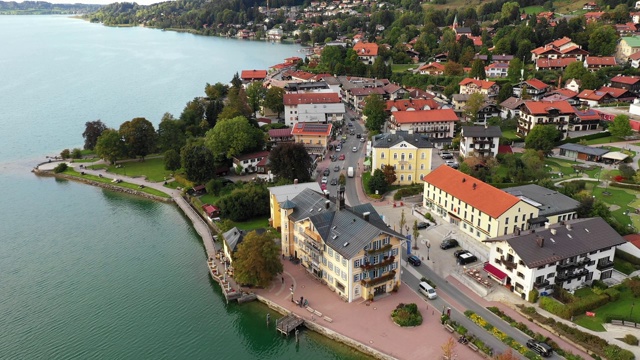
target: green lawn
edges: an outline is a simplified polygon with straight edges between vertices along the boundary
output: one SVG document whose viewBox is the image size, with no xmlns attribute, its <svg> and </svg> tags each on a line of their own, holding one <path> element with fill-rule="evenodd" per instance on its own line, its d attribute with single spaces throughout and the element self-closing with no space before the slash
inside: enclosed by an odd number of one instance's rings
<svg viewBox="0 0 640 360">
<path fill-rule="evenodd" d="M 163 192 L 147 187 L 140 189 L 138 185 L 125 182 L 117 183 L 112 183 L 112 179 L 102 178 L 98 176 L 90 175 L 82 175 L 78 172 L 72 169 L 73 168 L 68 168 L 64 173 L 68 175 L 80 178 L 88 179 L 94 181 L 120 187 L 132 189 L 143 192 L 153 195 L 165 198 L 170 198 L 170 196 Z"/>
<path fill-rule="evenodd" d="M 216 196 L 212 194 L 207 194 L 200 196 L 199 199 L 204 205 L 205 203 L 215 205 L 217 201 L 218 200 L 219 200 L 221 196 Z"/>
<path fill-rule="evenodd" d="M 546 11 L 545 10 L 542 6 L 529 6 L 524 8 L 523 7 L 524 12 L 529 15 L 536 14 Z"/>
<path fill-rule="evenodd" d="M 233 222 L 233 225 L 237 227 L 242 230 L 249 231 L 261 228 L 268 228 L 269 226 L 268 217 L 264 217 L 266 218 L 255 218 L 247 221 L 241 222 Z"/>
<path fill-rule="evenodd" d="M 594 196 L 609 205 L 616 205 L 620 207 L 619 209 L 612 211 L 612 216 L 621 224 L 625 226 L 631 224 L 638 228 L 640 224 L 640 217 L 637 215 L 628 215 L 635 210 L 640 203 L 640 199 L 636 196 L 637 192 L 627 189 L 621 189 L 609 187 L 608 188 L 596 187 L 593 191 Z M 608 192 L 608 195 L 604 195 L 603 192 Z"/>
<path fill-rule="evenodd" d="M 618 301 L 612 302 L 605 305 L 592 311 L 596 315 L 593 317 L 588 317 L 585 315 L 580 315 L 574 319 L 576 324 L 595 331 L 606 331 L 602 325 L 608 316 L 612 316 L 628 318 L 631 317 L 636 322 L 640 322 L 640 300 L 634 298 L 633 294 L 629 289 L 624 288 Z M 636 302 L 639 306 L 639 309 L 634 309 Z"/>
<path fill-rule="evenodd" d="M 623 141 L 624 139 L 619 138 L 611 136 L 600 138 L 589 140 L 587 140 L 586 143 L 588 145 L 592 145 L 605 144 L 614 142 Z"/>
<path fill-rule="evenodd" d="M 521 139 L 517 134 L 515 129 L 506 129 L 502 131 L 502 137 L 509 140 L 519 140 Z"/>
<path fill-rule="evenodd" d="M 415 69 L 419 66 L 416 64 L 392 64 L 391 67 L 393 73 L 401 73 L 411 69 Z"/>
<path fill-rule="evenodd" d="M 132 161 L 119 164 L 121 167 L 117 168 L 113 165 L 108 166 L 108 171 L 112 173 L 117 174 L 134 177 L 143 176 L 147 178 L 147 180 L 154 182 L 160 182 L 167 178 L 171 177 L 172 171 L 164 170 L 164 165 L 163 158 L 155 158 L 151 159 L 148 159 L 144 161 Z"/>
</svg>

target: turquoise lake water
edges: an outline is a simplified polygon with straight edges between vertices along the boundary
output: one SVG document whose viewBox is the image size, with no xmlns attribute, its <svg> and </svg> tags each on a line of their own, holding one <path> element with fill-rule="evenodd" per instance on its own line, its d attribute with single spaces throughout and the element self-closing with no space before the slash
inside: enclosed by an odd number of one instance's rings
<svg viewBox="0 0 640 360">
<path fill-rule="evenodd" d="M 81 147 L 84 122 L 99 119 L 112 126 L 141 115 L 157 124 L 165 111 L 178 116 L 187 101 L 203 94 L 205 82 L 228 82 L 237 70 L 268 67 L 298 53 L 295 46 L 212 38 L 140 28 L 110 28 L 69 18 L 52 16 L 0 16 L 0 234 L 0 359 L 359 359 L 364 355 L 305 330 L 299 343 L 277 335 L 272 323 L 269 329 L 265 323 L 267 308 L 259 303 L 226 305 L 218 287 L 208 277 L 203 246 L 188 220 L 172 205 L 157 203 L 72 182 L 34 176 L 28 171 L 38 162 L 64 148 Z"/>
</svg>

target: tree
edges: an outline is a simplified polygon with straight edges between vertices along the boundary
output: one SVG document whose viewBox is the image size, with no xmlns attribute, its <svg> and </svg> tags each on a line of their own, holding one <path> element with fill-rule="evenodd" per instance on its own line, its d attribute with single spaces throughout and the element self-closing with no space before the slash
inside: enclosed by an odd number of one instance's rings
<svg viewBox="0 0 640 360">
<path fill-rule="evenodd" d="M 474 122 L 477 120 L 479 111 L 483 106 L 485 102 L 484 95 L 480 93 L 472 93 L 469 97 L 465 105 L 464 110 L 464 114 L 467 120 L 467 121 Z"/>
<path fill-rule="evenodd" d="M 211 151 L 201 141 L 191 141 L 181 149 L 181 163 L 187 178 L 192 181 L 198 183 L 203 183 L 214 177 L 215 171 L 214 157 Z"/>
<path fill-rule="evenodd" d="M 82 157 L 82 153 L 81 149 L 77 148 L 74 148 L 71 152 L 70 154 L 71 158 L 76 159 L 81 159 Z"/>
<path fill-rule="evenodd" d="M 385 181 L 386 181 L 388 185 L 392 185 L 397 179 L 397 178 L 394 167 L 390 165 L 384 165 L 382 169 L 382 171 L 385 177 Z"/>
<path fill-rule="evenodd" d="M 164 166 L 166 170 L 173 171 L 178 170 L 181 166 L 181 162 L 180 155 L 177 151 L 173 149 L 168 149 L 164 154 Z"/>
<path fill-rule="evenodd" d="M 617 137 L 622 138 L 628 136 L 632 134 L 632 129 L 630 123 L 629 116 L 622 114 L 616 116 L 613 120 L 613 122 L 609 123 L 608 130 L 613 137 Z"/>
<path fill-rule="evenodd" d="M 505 83 L 500 89 L 497 98 L 497 103 L 499 104 L 511 97 L 513 96 L 513 88 L 511 84 L 509 83 Z"/>
<path fill-rule="evenodd" d="M 235 221 L 245 221 L 257 217 L 265 216 L 269 214 L 269 191 L 264 183 L 260 183 L 252 182 L 231 191 L 231 193 L 219 199 L 217 202 L 221 209 L 221 216 Z"/>
<path fill-rule="evenodd" d="M 404 214 L 404 209 L 402 209 L 401 214 L 400 220 L 399 221 L 400 233 L 402 234 L 404 228 L 407 222 L 406 221 L 405 212 Z"/>
<path fill-rule="evenodd" d="M 283 143 L 272 149 L 269 155 L 269 160 L 272 173 L 279 178 L 284 178 L 290 181 L 297 179 L 300 182 L 307 182 L 311 180 L 312 168 L 312 160 L 306 149 L 302 143 Z"/>
<path fill-rule="evenodd" d="M 338 183 L 343 186 L 346 185 L 346 175 L 345 177 L 344 173 L 341 173 L 338 180 Z"/>
<path fill-rule="evenodd" d="M 632 180 L 635 175 L 636 172 L 630 165 L 623 163 L 618 166 L 618 170 L 620 171 L 620 175 L 624 178 L 628 180 Z"/>
<path fill-rule="evenodd" d="M 388 189 L 388 185 L 384 174 L 382 170 L 376 169 L 373 174 L 369 180 L 368 185 L 368 189 L 370 193 L 376 193 L 381 195 L 385 193 Z M 345 175 L 341 174 L 341 178 Z"/>
<path fill-rule="evenodd" d="M 263 287 L 268 286 L 272 279 L 283 271 L 283 267 L 280 259 L 280 251 L 278 247 L 272 239 L 273 235 L 268 232 L 261 234 L 253 231 L 245 235 L 237 247 L 237 251 L 233 255 L 234 259 L 233 263 L 235 280 L 241 284 L 248 284 Z"/>
<path fill-rule="evenodd" d="M 509 64 L 508 70 L 508 74 L 507 76 L 511 82 L 518 82 L 523 75 L 521 71 L 524 67 L 523 63 L 522 62 L 519 58 L 514 58 Z"/>
<path fill-rule="evenodd" d="M 228 86 L 219 82 L 213 85 L 206 83 L 205 89 L 205 93 L 207 97 L 211 100 L 220 99 L 226 96 L 226 95 L 228 91 Z"/>
<path fill-rule="evenodd" d="M 563 79 L 566 81 L 570 79 L 582 79 L 583 76 L 588 73 L 588 70 L 585 68 L 583 63 L 579 61 L 578 61 L 571 63 L 566 67 L 564 72 L 563 73 Z"/>
<path fill-rule="evenodd" d="M 462 65 L 456 62 L 453 61 L 449 61 L 445 64 L 444 69 L 444 74 L 448 76 L 460 76 L 464 74 L 464 69 Z"/>
<path fill-rule="evenodd" d="M 144 161 L 144 158 L 155 150 L 156 138 L 156 132 L 151 122 L 144 118 L 135 118 L 130 121 L 124 122 L 120 127 L 119 132 L 125 143 L 129 155 L 135 157 L 140 156 Z"/>
<path fill-rule="evenodd" d="M 102 132 L 106 130 L 107 126 L 100 120 L 94 120 L 96 121 L 85 122 L 85 130 L 82 135 L 85 140 L 84 145 L 84 150 L 93 150 L 95 147 L 98 139 Z"/>
<path fill-rule="evenodd" d="M 484 63 L 481 59 L 477 59 L 473 61 L 471 71 L 469 76 L 472 78 L 477 78 L 482 80 L 486 79 L 486 75 Z"/>
<path fill-rule="evenodd" d="M 279 118 L 284 109 L 283 97 L 285 92 L 283 88 L 275 87 L 277 86 L 273 86 L 267 90 L 263 104 L 266 107 L 277 113 L 277 117 Z"/>
<path fill-rule="evenodd" d="M 71 153 L 69 149 L 65 149 L 61 151 L 60 156 L 63 160 L 69 159 L 71 157 Z"/>
<path fill-rule="evenodd" d="M 455 351 L 455 348 L 457 344 L 453 337 L 450 337 L 445 343 L 441 345 L 441 348 L 443 352 L 443 359 L 448 360 L 453 360 L 457 355 Z"/>
<path fill-rule="evenodd" d="M 555 125 L 535 125 L 525 139 L 525 148 L 528 149 L 540 150 L 544 152 L 545 156 L 547 156 L 551 154 L 556 142 L 561 139 L 561 132 L 557 129 Z"/>
<path fill-rule="evenodd" d="M 414 250 L 418 250 L 418 239 L 419 233 L 418 224 L 417 220 L 414 220 L 414 223 L 412 227 L 413 231 L 413 248 Z"/>
<path fill-rule="evenodd" d="M 501 18 L 505 19 L 510 22 L 514 21 L 518 18 L 519 14 L 519 6 L 518 2 L 513 1 L 515 2 L 507 2 L 502 5 L 501 12 Z"/>
<path fill-rule="evenodd" d="M 229 91 L 226 104 L 224 108 L 220 113 L 217 120 L 227 119 L 231 119 L 239 116 L 250 117 L 251 115 L 251 109 L 248 104 L 246 93 L 244 90 L 245 89 L 233 87 Z"/>
<path fill-rule="evenodd" d="M 256 81 L 249 84 L 246 89 L 246 93 L 248 104 L 252 112 L 252 117 L 259 110 L 263 100 L 266 94 L 266 90 L 261 82 Z"/>
<path fill-rule="evenodd" d="M 215 127 L 207 132 L 205 138 L 205 143 L 216 158 L 225 157 L 229 159 L 238 155 L 262 149 L 264 144 L 264 133 L 258 128 L 252 126 L 248 119 L 242 116 L 239 116 L 234 118 L 220 121 L 217 122 Z"/>
<path fill-rule="evenodd" d="M 239 74 L 236 72 L 233 77 L 231 81 L 232 87 L 237 89 L 241 87 L 242 85 L 242 81 L 240 78 Z"/>
<path fill-rule="evenodd" d="M 589 46 L 588 50 L 592 56 L 611 56 L 615 51 L 617 45 L 618 35 L 616 31 L 612 26 L 608 25 L 603 25 L 594 30 L 589 37 Z M 627 15 L 628 18 L 628 12 Z"/>
<path fill-rule="evenodd" d="M 365 100 L 365 105 L 363 109 L 363 115 L 367 117 L 365 126 L 368 130 L 373 131 L 380 131 L 384 125 L 386 120 L 386 105 L 382 98 L 378 94 L 373 94 L 368 96 Z"/>
<path fill-rule="evenodd" d="M 157 131 L 157 141 L 159 149 L 164 152 L 171 149 L 175 150 L 177 153 L 186 143 L 186 136 L 181 121 L 174 119 L 170 113 L 165 113 L 162 118 Z"/>
<path fill-rule="evenodd" d="M 95 152 L 103 159 L 108 160 L 111 164 L 115 164 L 117 160 L 125 155 L 125 145 L 119 132 L 113 129 L 108 129 L 103 131 L 97 141 L 95 148 Z"/>
<path fill-rule="evenodd" d="M 202 99 L 198 98 L 194 98 L 194 99 L 188 102 L 180 115 L 180 119 L 183 124 L 185 128 L 184 131 L 194 136 L 200 136 L 204 133 L 199 125 L 204 118 L 205 114 L 205 106 Z"/>
</svg>

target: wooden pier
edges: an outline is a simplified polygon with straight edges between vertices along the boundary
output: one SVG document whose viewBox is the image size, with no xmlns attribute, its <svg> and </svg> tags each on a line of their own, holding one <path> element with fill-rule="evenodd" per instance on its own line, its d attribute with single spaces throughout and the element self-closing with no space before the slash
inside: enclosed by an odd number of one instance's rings
<svg viewBox="0 0 640 360">
<path fill-rule="evenodd" d="M 284 317 L 277 320 L 276 323 L 276 329 L 281 333 L 288 336 L 290 332 L 296 329 L 305 322 L 303 319 L 294 314 L 289 314 Z"/>
</svg>

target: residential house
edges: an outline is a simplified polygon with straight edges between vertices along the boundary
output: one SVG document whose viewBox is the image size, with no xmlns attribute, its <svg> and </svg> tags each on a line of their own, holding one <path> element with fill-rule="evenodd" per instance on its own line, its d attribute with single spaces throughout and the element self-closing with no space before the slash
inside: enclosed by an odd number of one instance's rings
<svg viewBox="0 0 640 360">
<path fill-rule="evenodd" d="M 591 56 L 587 56 L 584 61 L 584 66 L 590 71 L 594 72 L 601 68 L 606 67 L 611 67 L 617 65 L 615 57 Z"/>
<path fill-rule="evenodd" d="M 342 122 L 346 111 L 344 103 L 326 103 L 324 104 L 302 104 L 298 105 L 298 117 L 297 122 L 300 123 L 304 122 L 317 123 Z"/>
<path fill-rule="evenodd" d="M 400 271 L 401 247 L 404 237 L 388 227 L 371 204 L 365 204 L 349 207 L 345 206 L 344 187 L 340 187 L 335 203 L 319 193 L 306 188 L 296 196 L 280 204 L 281 211 L 282 235 L 281 243 L 283 255 L 298 258 L 303 268 L 333 291 L 342 299 L 349 303 L 363 299 L 372 300 L 376 296 L 390 293 L 401 286 Z"/>
<path fill-rule="evenodd" d="M 518 134 L 523 137 L 526 137 L 534 126 L 539 125 L 555 125 L 561 131 L 563 140 L 567 135 L 568 125 L 575 117 L 575 113 L 573 107 L 566 101 L 545 102 L 533 101 L 525 101 L 520 107 L 521 113 L 518 122 Z"/>
<path fill-rule="evenodd" d="M 640 93 L 640 76 L 632 76 L 618 75 L 610 79 L 610 87 L 624 89 L 629 91 L 633 93 Z"/>
<path fill-rule="evenodd" d="M 455 133 L 455 125 L 460 120 L 452 109 L 437 109 L 435 110 L 401 111 L 392 113 L 387 125 L 389 130 L 402 130 L 407 131 L 411 130 L 414 132 L 427 134 L 436 147 L 441 148 L 445 144 L 450 143 Z"/>
<path fill-rule="evenodd" d="M 460 87 L 460 94 L 467 94 L 480 93 L 486 95 L 490 97 L 497 96 L 499 90 L 499 86 L 494 81 L 480 80 L 469 78 L 465 78 L 459 83 Z"/>
<path fill-rule="evenodd" d="M 548 58 L 541 58 L 536 60 L 536 71 L 545 70 L 563 70 L 570 64 L 574 62 L 582 61 L 574 57 L 567 57 L 565 58 L 560 58 L 556 59 Z"/>
<path fill-rule="evenodd" d="M 353 108 L 362 110 L 364 106 L 364 101 L 368 96 L 373 95 L 378 95 L 384 99 L 387 94 L 383 87 L 356 87 L 348 90 L 348 94 L 347 98 L 352 102 L 348 103 L 353 106 Z"/>
<path fill-rule="evenodd" d="M 583 5 L 583 10 L 589 11 L 598 10 L 599 8 L 599 6 L 594 2 L 588 2 Z"/>
<path fill-rule="evenodd" d="M 579 144 L 571 143 L 567 143 L 559 146 L 559 155 L 567 157 L 576 160 L 589 161 L 598 162 L 602 160 L 602 156 L 606 154 L 611 150 L 608 149 L 588 146 Z"/>
<path fill-rule="evenodd" d="M 460 154 L 463 158 L 469 156 L 495 157 L 498 153 L 498 147 L 502 133 L 499 126 L 488 126 L 463 126 L 461 130 L 460 149 L 459 147 Z"/>
<path fill-rule="evenodd" d="M 508 76 L 508 72 L 509 64 L 507 63 L 499 62 L 495 62 L 485 67 L 485 73 L 488 78 L 504 78 Z"/>
<path fill-rule="evenodd" d="M 616 24 L 614 25 L 617 33 L 621 35 L 630 35 L 635 34 L 638 30 L 638 24 L 633 22 L 628 22 L 624 24 Z"/>
<path fill-rule="evenodd" d="M 418 73 L 424 75 L 439 76 L 444 74 L 444 71 L 445 67 L 439 62 L 432 62 L 428 64 L 426 64 L 418 68 Z"/>
<path fill-rule="evenodd" d="M 520 116 L 520 107 L 524 102 L 521 98 L 515 97 L 509 97 L 508 99 L 499 104 L 500 111 L 500 117 L 504 119 L 511 118 L 516 118 Z"/>
<path fill-rule="evenodd" d="M 611 94 L 605 91 L 597 90 L 593 90 L 585 89 L 577 95 L 578 99 L 583 103 L 589 106 L 597 106 L 601 104 L 605 104 L 615 102 Z"/>
<path fill-rule="evenodd" d="M 298 82 L 305 82 L 312 81 L 312 79 L 315 75 L 315 74 L 304 71 L 291 71 L 293 72 L 288 72 L 286 76 L 290 78 L 292 80 Z"/>
<path fill-rule="evenodd" d="M 523 88 L 526 93 L 528 97 L 534 100 L 540 100 L 551 88 L 551 86 L 537 79 L 533 78 L 532 79 L 526 80 L 517 84 L 513 88 L 513 92 L 516 97 L 522 97 Z"/>
<path fill-rule="evenodd" d="M 426 176 L 424 178 L 423 206 L 434 215 L 441 217 L 443 221 L 456 225 L 461 232 L 479 241 L 513 233 L 518 229 L 527 228 L 528 220 L 538 217 L 539 209 L 525 201 L 446 165 L 441 165 Z"/>
<path fill-rule="evenodd" d="M 451 97 L 451 103 L 453 107 L 453 108 L 456 112 L 461 113 L 465 108 L 468 101 L 471 96 L 471 94 L 453 94 Z M 489 101 L 489 97 L 485 94 L 484 99 L 485 102 Z"/>
<path fill-rule="evenodd" d="M 542 295 L 547 295 L 553 292 L 556 285 L 568 291 L 589 285 L 595 280 L 604 280 L 612 277 L 614 256 L 616 247 L 625 243 L 623 238 L 601 218 L 571 219 L 562 223 L 547 226 L 543 229 L 535 229 L 520 232 L 515 235 L 501 236 L 485 241 L 490 247 L 490 261 L 484 266 L 490 275 L 526 300 L 531 300 L 531 291 L 535 289 Z"/>
<path fill-rule="evenodd" d="M 294 182 L 294 184 L 271 187 L 268 188 L 269 190 L 270 212 L 269 225 L 274 228 L 279 232 L 283 232 L 281 220 L 282 218 L 280 204 L 295 197 L 305 189 L 309 189 L 319 193 L 323 193 L 317 181 L 302 183 Z"/>
<path fill-rule="evenodd" d="M 447 62 L 448 58 L 448 53 L 440 53 L 442 54 L 438 54 L 434 55 L 434 60 L 439 63 L 442 63 Z"/>
<path fill-rule="evenodd" d="M 319 92 L 325 93 L 328 92 L 333 92 L 329 86 L 325 81 L 310 81 L 308 82 L 287 82 L 283 89 L 288 93 L 296 93 Z"/>
<path fill-rule="evenodd" d="M 292 126 L 297 123 L 299 119 L 298 116 L 299 111 L 298 106 L 305 104 L 341 104 L 341 102 L 339 94 L 333 92 L 319 93 L 314 92 L 312 93 L 286 93 L 283 95 L 284 109 L 284 116 L 285 122 L 288 126 Z"/>
<path fill-rule="evenodd" d="M 294 138 L 292 134 L 292 128 L 284 128 L 282 129 L 271 129 L 268 131 L 269 137 L 269 143 L 273 146 L 277 146 L 277 144 L 289 142 L 293 142 Z"/>
<path fill-rule="evenodd" d="M 254 173 L 258 171 L 257 166 L 260 161 L 269 156 L 269 151 L 261 151 L 248 154 L 244 154 L 233 157 L 234 168 L 238 169 L 238 167 L 243 174 Z"/>
<path fill-rule="evenodd" d="M 359 58 L 364 64 L 368 65 L 372 65 L 377 57 L 379 48 L 376 43 L 369 43 L 360 41 L 354 45 L 353 49 L 357 54 Z"/>
<path fill-rule="evenodd" d="M 241 75 L 240 77 L 243 83 L 246 84 L 256 81 L 264 81 L 267 75 L 267 70 L 243 70 L 241 71 Z"/>
<path fill-rule="evenodd" d="M 473 119 L 475 125 L 483 125 L 487 123 L 490 118 L 495 117 L 499 117 L 501 113 L 500 107 L 494 103 L 489 103 L 485 102 L 478 110 L 477 114 L 475 119 Z"/>
<path fill-rule="evenodd" d="M 267 31 L 267 40 L 270 41 L 280 41 L 284 35 L 284 31 L 280 28 L 272 28 Z"/>
<path fill-rule="evenodd" d="M 593 12 L 588 12 L 583 15 L 587 24 L 595 22 L 598 22 L 602 20 L 603 15 L 605 15 L 605 12 L 601 11 L 591 11 Z"/>
<path fill-rule="evenodd" d="M 431 110 L 440 108 L 440 104 L 432 99 L 417 99 L 409 98 L 411 99 L 394 100 L 390 100 L 386 101 L 386 112 L 406 111 L 427 110 Z"/>
<path fill-rule="evenodd" d="M 637 96 L 629 91 L 625 89 L 621 88 L 602 86 L 598 91 L 604 91 L 609 93 L 613 97 L 614 101 L 619 102 L 625 102 L 630 103 L 635 100 Z"/>
<path fill-rule="evenodd" d="M 532 55 L 532 61 L 536 62 L 539 59 L 550 59 L 573 58 L 583 62 L 585 56 L 589 54 L 588 52 L 575 43 L 568 37 L 563 37 L 545 45 L 537 48 L 531 51 Z"/>
<path fill-rule="evenodd" d="M 569 126 L 569 130 L 572 131 L 598 130 L 601 119 L 601 114 L 599 111 L 589 108 L 584 110 L 580 110 L 574 107 L 576 117 L 575 118 L 575 122 L 570 122 Z"/>
<path fill-rule="evenodd" d="M 630 61 L 630 63 L 631 67 L 636 68 L 640 68 L 640 52 L 637 52 L 632 54 L 628 57 L 628 61 Z"/>
<path fill-rule="evenodd" d="M 385 92 L 385 97 L 391 100 L 401 99 L 409 92 L 401 86 L 398 85 L 393 83 L 389 83 L 387 84 L 382 87 Z"/>
<path fill-rule="evenodd" d="M 298 123 L 293 127 L 292 132 L 295 143 L 303 143 L 309 154 L 322 156 L 326 153 L 328 145 L 329 144 L 332 131 L 332 124 L 304 123 Z"/>
<path fill-rule="evenodd" d="M 534 184 L 528 184 L 526 185 L 511 187 L 502 190 L 517 197 L 522 200 L 531 204 L 539 209 L 538 217 L 533 219 L 529 219 L 527 229 L 533 229 L 543 227 L 545 223 L 549 223 L 554 224 L 563 221 L 574 219 L 578 217 L 577 211 L 580 206 L 580 202 L 555 190 L 550 189 Z"/>
<path fill-rule="evenodd" d="M 567 80 L 564 87 L 566 89 L 568 89 L 576 93 L 576 94 L 580 92 L 581 84 L 581 80 L 573 78 Z"/>
<path fill-rule="evenodd" d="M 579 105 L 580 101 L 576 96 L 580 93 L 564 88 L 560 89 L 557 89 L 547 93 L 540 101 L 547 102 L 562 101 L 566 101 L 573 106 L 575 105 Z"/>
<path fill-rule="evenodd" d="M 640 51 L 640 37 L 636 36 L 632 36 L 628 37 L 621 37 L 617 45 L 616 50 L 616 58 L 624 62 L 628 61 L 629 57 L 634 54 Z"/>
<path fill-rule="evenodd" d="M 376 169 L 380 169 L 385 165 L 394 167 L 397 179 L 395 184 L 400 185 L 408 185 L 414 183 L 422 182 L 423 177 L 429 173 L 431 169 L 431 164 L 433 144 L 430 140 L 429 136 L 411 131 L 393 130 L 391 132 L 377 135 L 372 138 L 372 158 L 371 175 Z"/>
</svg>

